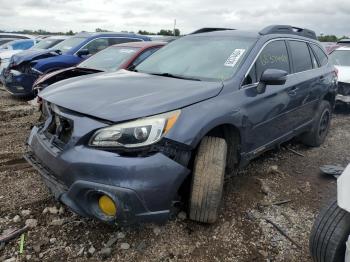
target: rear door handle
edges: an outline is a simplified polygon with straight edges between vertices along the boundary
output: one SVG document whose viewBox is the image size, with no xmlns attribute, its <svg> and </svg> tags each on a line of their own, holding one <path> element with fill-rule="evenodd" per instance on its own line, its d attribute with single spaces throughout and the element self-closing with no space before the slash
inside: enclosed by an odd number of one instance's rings
<svg viewBox="0 0 350 262">
<path fill-rule="evenodd" d="M 295 96 L 297 94 L 297 90 L 300 88 L 294 87 L 292 88 L 288 91 L 289 96 L 290 95 L 291 96 Z"/>
</svg>

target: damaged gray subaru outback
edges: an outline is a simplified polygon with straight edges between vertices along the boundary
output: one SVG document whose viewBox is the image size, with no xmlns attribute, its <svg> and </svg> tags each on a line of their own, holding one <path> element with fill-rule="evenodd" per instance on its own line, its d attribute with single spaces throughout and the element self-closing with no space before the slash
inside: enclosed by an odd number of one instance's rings
<svg viewBox="0 0 350 262">
<path fill-rule="evenodd" d="M 39 94 L 43 102 L 43 122 L 33 128 L 27 142 L 28 150 L 25 157 L 41 174 L 45 183 L 58 200 L 82 216 L 95 218 L 111 224 L 127 224 L 149 222 L 165 222 L 181 209 L 187 209 L 190 219 L 205 223 L 213 223 L 217 220 L 223 189 L 224 177 L 232 175 L 261 153 L 297 136 L 305 145 L 318 146 L 325 140 L 329 127 L 336 94 L 337 82 L 335 69 L 327 60 L 327 56 L 311 30 L 279 25 L 268 27 L 257 33 L 234 30 L 216 30 L 190 34 L 171 43 L 138 65 L 133 72 L 123 70 L 111 73 L 100 73 L 61 81 L 50 86 Z M 318 57 L 321 49 L 323 58 Z"/>
</svg>

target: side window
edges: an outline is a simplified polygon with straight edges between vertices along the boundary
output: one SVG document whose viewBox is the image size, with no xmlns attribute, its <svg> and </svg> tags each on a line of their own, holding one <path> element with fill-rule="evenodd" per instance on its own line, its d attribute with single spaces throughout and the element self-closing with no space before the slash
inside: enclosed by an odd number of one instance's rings
<svg viewBox="0 0 350 262">
<path fill-rule="evenodd" d="M 92 55 L 108 47 L 109 45 L 108 38 L 98 38 L 100 39 L 95 39 L 83 47 L 82 49 L 87 49 L 89 51 L 89 55 Z"/>
<path fill-rule="evenodd" d="M 290 68 L 288 54 L 286 45 L 284 40 L 280 40 L 278 41 L 274 41 L 266 45 L 266 46 L 262 51 L 256 61 L 249 73 L 244 81 L 243 85 L 246 85 L 254 83 L 259 82 L 262 74 L 266 69 L 278 69 L 283 70 L 290 73 Z"/>
<path fill-rule="evenodd" d="M 309 50 L 307 45 L 305 42 L 297 41 L 289 41 L 289 43 L 291 51 L 291 58 L 293 63 L 294 69 L 294 73 L 296 73 L 312 69 L 313 67 Z"/>
<path fill-rule="evenodd" d="M 311 44 L 311 46 L 314 51 L 317 58 L 319 62 L 319 65 L 322 66 L 326 64 L 327 64 L 328 60 L 328 58 L 326 54 L 325 54 L 321 48 L 314 44 Z"/>
<path fill-rule="evenodd" d="M 313 68 L 318 68 L 319 66 L 316 58 L 313 51 L 312 50 L 310 46 L 309 47 L 309 51 L 310 53 L 313 66 Z"/>
<path fill-rule="evenodd" d="M 142 41 L 140 39 L 130 38 L 109 38 L 109 45 L 113 45 L 118 44 L 130 42 L 138 42 Z"/>
<path fill-rule="evenodd" d="M 142 62 L 151 55 L 159 49 L 161 47 L 154 47 L 156 48 L 151 48 L 146 50 L 142 53 L 133 61 L 132 65 L 135 66 L 136 66 Z"/>
</svg>

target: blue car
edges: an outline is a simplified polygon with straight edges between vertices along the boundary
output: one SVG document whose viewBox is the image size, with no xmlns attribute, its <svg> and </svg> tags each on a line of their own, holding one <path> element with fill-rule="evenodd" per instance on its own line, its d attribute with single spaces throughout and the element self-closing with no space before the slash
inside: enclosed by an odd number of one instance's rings
<svg viewBox="0 0 350 262">
<path fill-rule="evenodd" d="M 55 46 L 51 49 L 38 51 L 29 52 L 12 56 L 8 67 L 3 72 L 1 78 L 5 87 L 12 95 L 23 98 L 32 98 L 34 94 L 32 87 L 36 79 L 41 75 L 57 70 L 74 66 L 90 56 L 104 49 L 109 46 L 126 42 L 141 41 L 150 41 L 150 38 L 145 36 L 125 33 L 81 33 L 65 40 Z"/>
<path fill-rule="evenodd" d="M 248 32 L 237 30 L 221 30 L 214 32 L 190 34 L 170 43 L 136 66 L 134 72 L 123 70 L 111 73 L 100 73 L 64 80 L 51 85 L 39 94 L 43 102 L 43 122 L 33 128 L 28 140 L 29 149 L 26 159 L 41 173 L 42 177 L 57 199 L 79 214 L 96 218 L 109 223 L 129 223 L 151 221 L 163 221 L 174 215 L 180 206 L 187 208 L 190 219 L 205 223 L 212 223 L 217 221 L 225 177 L 234 175 L 251 160 L 267 150 L 279 147 L 281 144 L 297 136 L 305 145 L 317 147 L 325 141 L 330 125 L 337 88 L 336 71 L 313 31 L 284 25 L 268 26 L 259 32 Z"/>
</svg>

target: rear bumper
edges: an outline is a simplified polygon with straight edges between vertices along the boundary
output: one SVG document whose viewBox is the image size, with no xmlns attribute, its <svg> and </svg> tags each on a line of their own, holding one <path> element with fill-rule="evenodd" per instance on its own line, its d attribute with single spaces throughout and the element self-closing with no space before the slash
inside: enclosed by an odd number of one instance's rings
<svg viewBox="0 0 350 262">
<path fill-rule="evenodd" d="M 39 171 L 46 185 L 58 200 L 82 216 L 96 218 L 108 223 L 127 224 L 150 222 L 162 223 L 166 221 L 172 213 L 173 202 L 180 186 L 189 173 L 188 169 L 160 153 L 147 157 L 122 157 L 117 154 L 88 148 L 83 146 L 78 146 L 63 152 L 58 152 L 38 134 L 38 129 L 34 128 L 28 141 L 29 151 L 24 158 Z M 117 205 L 117 215 L 113 219 L 102 216 L 97 207 L 97 199 L 102 194 L 110 196 Z"/>
</svg>

